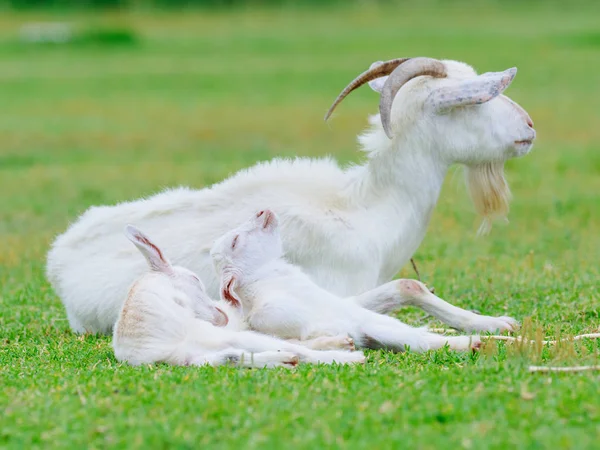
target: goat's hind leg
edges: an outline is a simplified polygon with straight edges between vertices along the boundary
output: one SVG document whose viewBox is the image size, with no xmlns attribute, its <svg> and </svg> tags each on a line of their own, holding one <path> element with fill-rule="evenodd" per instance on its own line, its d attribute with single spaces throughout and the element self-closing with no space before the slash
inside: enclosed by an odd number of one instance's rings
<svg viewBox="0 0 600 450">
<path fill-rule="evenodd" d="M 413 280 L 398 280 L 398 289 L 402 295 L 410 299 L 410 304 L 420 308 L 438 319 L 454 328 L 466 331 L 495 332 L 498 331 L 514 331 L 518 328 L 518 323 L 515 319 L 505 316 L 495 317 L 477 314 L 452 305 L 430 292 L 423 283 Z"/>
<path fill-rule="evenodd" d="M 192 365 L 208 365 L 212 366 L 231 365 L 244 368 L 266 368 L 283 367 L 290 368 L 294 367 L 298 364 L 299 360 L 298 356 L 290 352 L 269 351 L 252 353 L 237 349 L 232 348 L 221 351 L 203 355 L 193 358 L 190 363 Z"/>
<path fill-rule="evenodd" d="M 430 332 L 422 328 L 415 328 L 403 323 L 397 319 L 387 316 L 373 313 L 366 317 L 361 325 L 362 339 L 361 345 L 370 348 L 384 348 L 396 351 L 405 351 L 408 347 L 412 351 L 420 352 L 439 349 L 447 344 L 451 350 L 464 351 L 480 348 L 481 343 L 479 336 L 445 336 Z"/>
<path fill-rule="evenodd" d="M 369 310 L 382 314 L 386 314 L 405 306 L 414 306 L 422 309 L 436 318 L 454 328 L 466 331 L 487 331 L 491 332 L 502 331 L 514 331 L 518 326 L 517 321 L 507 316 L 494 317 L 476 314 L 450 304 L 429 291 L 425 285 L 417 280 L 401 279 L 390 282 L 357 296 L 348 299 Z"/>
</svg>

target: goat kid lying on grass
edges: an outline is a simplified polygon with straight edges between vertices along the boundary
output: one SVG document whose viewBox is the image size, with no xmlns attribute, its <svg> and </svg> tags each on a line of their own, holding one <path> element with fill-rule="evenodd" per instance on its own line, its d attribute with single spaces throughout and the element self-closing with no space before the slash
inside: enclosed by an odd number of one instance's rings
<svg viewBox="0 0 600 450">
<path fill-rule="evenodd" d="M 463 351 L 480 347 L 481 343 L 479 336 L 444 336 L 409 326 L 392 317 L 376 313 L 361 306 L 361 299 L 353 298 L 343 299 L 319 287 L 299 267 L 284 261 L 277 216 L 268 209 L 258 213 L 239 227 L 227 233 L 216 241 L 211 251 L 213 261 L 221 280 L 221 297 L 234 307 L 238 308 L 251 329 L 285 339 L 297 339 L 301 341 L 325 338 L 329 336 L 349 335 L 359 347 L 374 348 L 386 348 L 397 351 L 403 351 L 407 348 L 419 352 L 442 347 L 447 344 L 451 349 Z M 412 304 L 423 308 L 442 320 L 456 324 L 473 314 L 448 304 L 431 293 L 420 282 L 401 280 L 409 283 L 414 293 Z M 383 287 L 383 293 L 393 282 Z M 507 322 L 515 322 L 509 318 L 503 318 Z"/>
<path fill-rule="evenodd" d="M 242 367 L 294 367 L 298 362 L 325 363 L 364 363 L 364 355 L 360 352 L 328 351 L 318 351 L 251 331 L 235 331 L 225 328 L 229 320 L 227 315 L 206 293 L 202 281 L 190 270 L 170 264 L 161 251 L 149 238 L 133 226 L 127 226 L 126 235 L 144 255 L 151 269 L 132 285 L 114 328 L 113 345 L 116 358 L 134 365 L 146 363 L 164 362 L 175 365 L 222 365 L 227 363 Z"/>
</svg>

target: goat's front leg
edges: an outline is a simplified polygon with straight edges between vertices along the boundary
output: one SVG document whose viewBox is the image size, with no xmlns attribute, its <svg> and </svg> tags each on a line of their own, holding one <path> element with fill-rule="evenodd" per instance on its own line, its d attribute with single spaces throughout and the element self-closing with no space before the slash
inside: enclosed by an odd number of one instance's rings
<svg viewBox="0 0 600 450">
<path fill-rule="evenodd" d="M 269 351 L 254 353 L 250 353 L 239 349 L 231 348 L 222 351 L 201 355 L 191 358 L 189 363 L 192 365 L 205 365 L 218 366 L 230 364 L 237 367 L 250 368 L 264 368 L 283 367 L 290 368 L 295 367 L 299 361 L 298 355 L 288 352 Z"/>
<path fill-rule="evenodd" d="M 363 353 L 358 351 L 351 351 L 353 352 L 331 350 L 325 351 L 313 350 L 303 346 L 269 336 L 254 332 L 238 332 L 229 339 L 229 345 L 236 348 L 242 348 L 247 351 L 251 352 L 274 351 L 280 351 L 293 353 L 299 357 L 300 362 L 330 364 L 334 362 L 342 364 L 364 363 L 365 358 Z"/>
<path fill-rule="evenodd" d="M 390 282 L 358 296 L 352 297 L 351 300 L 369 310 L 385 314 L 405 306 L 414 306 L 422 309 L 436 318 L 454 328 L 466 331 L 494 332 L 499 331 L 515 331 L 519 323 L 514 319 L 506 316 L 494 317 L 476 314 L 450 304 L 429 291 L 424 284 L 416 280 L 402 279 Z"/>
</svg>

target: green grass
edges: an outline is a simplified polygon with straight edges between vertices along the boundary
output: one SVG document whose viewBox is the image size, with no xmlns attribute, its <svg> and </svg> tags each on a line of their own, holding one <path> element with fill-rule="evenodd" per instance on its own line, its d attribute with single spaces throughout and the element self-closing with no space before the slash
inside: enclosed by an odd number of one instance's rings
<svg viewBox="0 0 600 450">
<path fill-rule="evenodd" d="M 426 238 L 416 255 L 423 276 L 441 296 L 462 307 L 530 320 L 547 337 L 597 331 L 600 320 L 599 270 L 600 238 L 600 45 L 597 8 L 501 8 L 489 2 L 486 7 L 439 10 L 423 8 L 294 10 L 87 15 L 1 14 L 0 19 L 0 403 L 0 448 L 162 448 L 367 448 L 597 448 L 600 435 L 600 377 L 592 373 L 554 376 L 527 374 L 528 363 L 567 363 L 598 361 L 596 343 L 580 343 L 542 352 L 498 345 L 472 356 L 440 351 L 422 355 L 370 352 L 365 367 L 301 367 L 296 371 L 153 367 L 130 368 L 115 362 L 108 337 L 76 336 L 69 331 L 62 305 L 44 277 L 44 260 L 50 241 L 90 205 L 111 203 L 150 194 L 170 185 L 206 186 L 253 162 L 279 156 L 332 154 L 342 162 L 360 161 L 354 139 L 378 104 L 376 96 L 366 88 L 350 96 L 327 125 L 322 122 L 324 112 L 345 83 L 375 60 L 408 55 L 423 55 L 467 61 L 483 72 L 517 66 L 520 71 L 508 94 L 530 111 L 540 138 L 532 154 L 508 164 L 508 176 L 514 195 L 509 225 L 497 225 L 488 238 L 476 238 L 477 221 L 459 175 L 449 176 Z M 133 38 L 124 45 L 80 44 L 27 46 L 17 41 L 20 23 L 46 18 L 68 20 L 89 37 L 100 35 L 93 30 L 122 30 Z M 412 324 L 424 324 L 419 313 L 410 310 L 397 315 Z M 408 266 L 398 275 L 413 276 Z"/>
</svg>

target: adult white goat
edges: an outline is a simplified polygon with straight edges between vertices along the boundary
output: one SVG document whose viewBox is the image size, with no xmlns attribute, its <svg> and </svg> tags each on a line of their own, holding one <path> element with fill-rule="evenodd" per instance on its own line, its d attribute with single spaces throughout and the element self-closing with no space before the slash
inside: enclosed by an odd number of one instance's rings
<svg viewBox="0 0 600 450">
<path fill-rule="evenodd" d="M 350 299 L 343 299 L 318 286 L 298 267 L 284 260 L 277 217 L 271 210 L 264 210 L 259 212 L 241 225 L 225 234 L 216 241 L 210 253 L 221 280 L 221 298 L 239 311 L 250 328 L 256 331 L 286 339 L 295 339 L 305 342 L 345 335 L 350 336 L 360 348 L 385 348 L 403 352 L 407 347 L 418 352 L 440 348 L 447 344 L 453 350 L 464 351 L 481 347 L 480 336 L 445 336 L 409 326 L 394 318 L 368 310 Z M 438 298 L 436 305 L 443 318 L 451 316 L 454 308 Z M 434 296 L 420 283 L 413 281 L 415 290 Z M 473 313 L 461 310 L 464 317 L 468 318 Z"/>
<path fill-rule="evenodd" d="M 47 276 L 65 305 L 71 328 L 76 331 L 109 332 L 117 318 L 106 313 L 116 309 L 111 304 L 122 301 L 131 282 L 145 270 L 132 249 L 123 247 L 121 231 L 127 222 L 137 223 L 162 242 L 176 264 L 190 268 L 202 277 L 211 296 L 217 296 L 219 287 L 209 253 L 213 241 L 257 210 L 269 208 L 279 214 L 284 249 L 287 259 L 301 267 L 320 286 L 340 296 L 357 295 L 390 280 L 410 258 L 422 240 L 448 168 L 455 163 L 465 165 L 470 193 L 477 209 L 488 223 L 494 216 L 507 214 L 509 192 L 502 173 L 505 159 L 526 154 L 531 149 L 535 134 L 532 121 L 521 107 L 501 94 L 515 76 L 516 69 L 478 75 L 465 63 L 413 57 L 377 63 L 351 83 L 342 93 L 335 104 L 353 89 L 370 81 L 373 89 L 381 92 L 380 114 L 371 119 L 371 129 L 358 139 L 369 156 L 365 165 L 342 169 L 331 159 L 273 160 L 240 172 L 218 184 L 198 191 L 186 189 L 169 190 L 149 198 L 116 205 L 90 208 L 62 235 L 57 238 L 48 256 Z M 394 298 L 389 299 L 386 311 L 403 304 L 402 300 L 411 295 L 400 281 Z M 89 309 L 85 320 L 74 312 L 82 303 Z M 359 297 L 359 301 L 370 304 L 371 298 Z"/>
<path fill-rule="evenodd" d="M 320 363 L 364 363 L 364 355 L 360 352 L 338 351 L 318 351 L 266 335 L 250 331 L 237 331 L 243 327 L 237 326 L 227 328 L 228 316 L 206 293 L 202 281 L 192 272 L 185 268 L 171 265 L 157 245 L 139 230 L 129 224 L 126 229 L 126 235 L 144 255 L 150 267 L 149 271 L 136 280 L 131 287 L 118 317 L 113 334 L 113 346 L 116 358 L 134 365 L 146 363 L 164 362 L 175 365 L 222 365 L 227 363 L 242 367 L 292 367 L 299 362 Z"/>
</svg>

